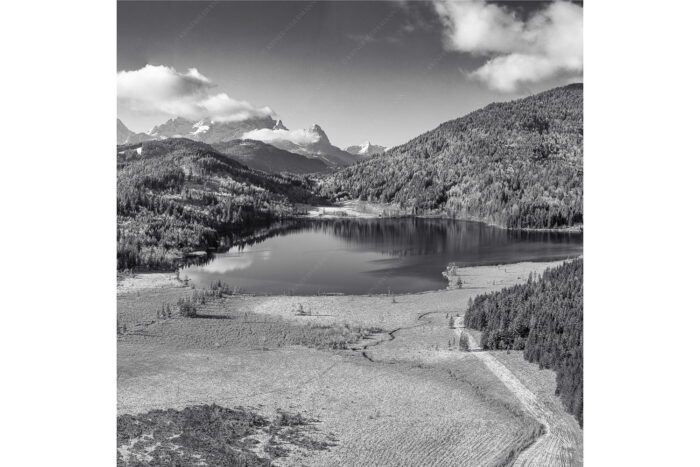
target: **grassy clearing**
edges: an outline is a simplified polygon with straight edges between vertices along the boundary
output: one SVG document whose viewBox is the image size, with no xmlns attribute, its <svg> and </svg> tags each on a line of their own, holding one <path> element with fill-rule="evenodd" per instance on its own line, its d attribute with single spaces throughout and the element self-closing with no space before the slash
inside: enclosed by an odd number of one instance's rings
<svg viewBox="0 0 700 467">
<path fill-rule="evenodd" d="M 189 291 L 144 297 L 144 300 L 120 300 L 118 308 L 125 318 L 120 320 L 118 326 L 118 338 L 132 342 L 140 342 L 155 338 L 169 346 L 207 349 L 211 348 L 234 347 L 266 349 L 297 345 L 320 349 L 345 350 L 365 338 L 385 331 L 377 326 L 363 326 L 345 322 L 325 323 L 316 321 L 302 322 L 293 320 L 294 311 L 290 310 L 289 319 L 245 311 L 238 303 L 224 295 L 218 298 L 220 290 L 213 289 Z M 132 325 L 123 324 L 130 315 L 132 319 Z M 134 316 L 139 308 L 141 314 Z M 125 306 L 122 310 L 122 301 Z"/>
<path fill-rule="evenodd" d="M 333 445 L 331 440 L 319 436 L 314 426 L 315 421 L 296 414 L 281 411 L 275 419 L 265 418 L 253 411 L 242 408 L 226 408 L 214 404 L 187 407 L 182 410 L 152 410 L 144 414 L 134 415 L 125 414 L 117 417 L 117 466 L 221 465 L 270 466 L 275 459 L 286 457 L 293 448 L 311 451 L 322 451 Z"/>
<path fill-rule="evenodd" d="M 124 336 L 125 339 L 137 340 L 143 336 L 150 338 L 161 337 L 168 343 L 194 348 L 211 348 L 236 347 L 266 349 L 297 345 L 320 349 L 343 350 L 374 333 L 382 331 L 378 329 L 358 327 L 347 324 L 320 324 L 314 323 L 300 324 L 251 313 L 244 313 L 240 315 L 229 316 L 215 315 L 204 315 L 191 319 L 180 318 L 152 324 L 146 331 Z"/>
<path fill-rule="evenodd" d="M 311 315 L 302 308 L 289 307 L 289 318 L 259 314 L 247 311 L 239 301 L 229 299 L 237 293 L 225 284 L 218 282 L 205 289 L 194 289 L 185 287 L 156 289 L 126 293 L 118 296 L 118 314 L 117 333 L 119 338 L 134 341 L 152 338 L 159 338 L 166 343 L 197 348 L 215 348 L 231 346 L 250 348 L 277 348 L 292 345 L 299 345 L 320 349 L 344 350 L 361 340 L 384 330 L 376 326 L 365 326 L 343 322 L 326 323 L 317 321 L 296 321 L 292 317 Z"/>
</svg>

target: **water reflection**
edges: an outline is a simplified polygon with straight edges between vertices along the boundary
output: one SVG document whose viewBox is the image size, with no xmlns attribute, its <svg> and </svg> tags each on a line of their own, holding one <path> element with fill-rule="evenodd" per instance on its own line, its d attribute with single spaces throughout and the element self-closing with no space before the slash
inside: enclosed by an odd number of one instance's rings
<svg viewBox="0 0 700 467">
<path fill-rule="evenodd" d="M 308 294 L 331 292 L 359 294 L 391 291 L 399 293 L 440 289 L 446 283 L 441 273 L 451 261 L 461 265 L 477 265 L 548 260 L 574 256 L 582 253 L 583 234 L 569 233 L 508 231 L 473 222 L 439 219 L 402 218 L 398 219 L 352 219 L 300 220 L 277 225 L 262 234 L 242 240 L 227 252 L 216 255 L 203 265 L 187 267 L 182 271 L 200 287 L 218 279 L 250 292 Z"/>
</svg>

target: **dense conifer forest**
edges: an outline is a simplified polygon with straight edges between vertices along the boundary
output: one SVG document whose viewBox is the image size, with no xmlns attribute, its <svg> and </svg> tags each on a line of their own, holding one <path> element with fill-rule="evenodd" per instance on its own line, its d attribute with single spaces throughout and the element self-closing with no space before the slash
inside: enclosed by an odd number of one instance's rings
<svg viewBox="0 0 700 467">
<path fill-rule="evenodd" d="M 567 410 L 583 425 L 583 259 L 578 259 L 546 271 L 539 279 L 529 278 L 527 283 L 511 287 L 495 293 L 478 296 L 469 307 L 465 315 L 465 325 L 470 328 L 482 330 L 481 345 L 486 349 L 506 349 L 523 350 L 527 361 L 539 363 L 541 367 L 553 369 L 557 375 L 557 390 Z"/>
<path fill-rule="evenodd" d="M 323 195 L 335 199 L 357 198 L 384 203 L 393 203 L 415 214 L 440 214 L 458 218 L 479 220 L 510 228 L 559 228 L 583 224 L 583 84 L 574 84 L 510 102 L 491 104 L 466 116 L 448 122 L 406 143 L 335 173 L 324 179 L 320 188 Z"/>
<path fill-rule="evenodd" d="M 310 180 L 303 176 L 287 175 L 272 175 L 250 169 L 206 144 L 180 138 L 157 141 L 149 141 L 142 144 L 118 147 L 117 164 L 117 269 L 171 269 L 177 266 L 189 252 L 219 247 L 225 233 L 249 231 L 253 228 L 270 225 L 273 221 L 293 216 L 295 202 L 323 204 L 323 200 L 312 193 Z"/>
</svg>

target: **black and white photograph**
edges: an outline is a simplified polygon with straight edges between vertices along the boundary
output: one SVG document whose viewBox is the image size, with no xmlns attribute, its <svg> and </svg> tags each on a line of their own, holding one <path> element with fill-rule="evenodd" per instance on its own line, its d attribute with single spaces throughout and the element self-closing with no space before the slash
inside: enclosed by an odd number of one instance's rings
<svg viewBox="0 0 700 467">
<path fill-rule="evenodd" d="M 575 466 L 583 464 L 583 4 L 568 2 L 488 2 L 479 0 L 455 2 L 118 2 L 117 99 L 117 465 L 500 466 Z"/>
<path fill-rule="evenodd" d="M 35 31 L 7 32 L 8 118 L 5 136 L 19 145 L 5 151 L 8 295 L 3 353 L 7 359 L 8 425 L 15 426 L 6 465 L 410 467 L 641 465 L 691 465 L 697 413 L 694 393 L 696 308 L 691 299 L 697 278 L 694 204 L 695 150 L 688 144 L 698 119 L 675 108 L 697 109 L 692 59 L 677 44 L 694 44 L 693 14 L 656 2 L 609 6 L 576 0 L 188 0 L 112 0 L 35 5 Z M 18 27 L 27 18 L 14 5 L 5 18 Z"/>
</svg>

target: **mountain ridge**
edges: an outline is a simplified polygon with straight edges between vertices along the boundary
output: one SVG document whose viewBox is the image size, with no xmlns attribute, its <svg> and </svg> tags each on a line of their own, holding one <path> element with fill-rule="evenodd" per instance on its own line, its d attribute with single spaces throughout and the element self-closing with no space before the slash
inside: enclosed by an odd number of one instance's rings
<svg viewBox="0 0 700 467">
<path fill-rule="evenodd" d="M 224 154 L 229 155 L 250 168 L 264 171 L 270 173 L 278 173 L 287 172 L 299 174 L 304 174 L 328 172 L 331 167 L 319 158 L 312 158 L 280 149 L 272 145 L 256 140 L 250 140 L 244 139 L 212 144 L 213 148 Z"/>
<path fill-rule="evenodd" d="M 394 204 L 414 214 L 435 214 L 464 219 L 477 220 L 508 228 L 553 229 L 583 225 L 583 84 L 577 83 L 509 102 L 493 103 L 459 118 L 445 122 L 435 128 L 385 152 L 382 157 L 371 157 L 323 178 L 319 190 L 322 195 L 336 200 L 352 198 Z"/>
<path fill-rule="evenodd" d="M 205 118 L 195 122 L 182 117 L 174 117 L 161 124 L 155 126 L 146 133 L 135 133 L 130 130 L 117 118 L 117 144 L 135 143 L 150 140 L 160 140 L 170 138 L 185 138 L 210 144 L 219 144 L 237 140 L 257 140 L 286 152 L 320 160 L 326 166 L 337 167 L 348 166 L 360 159 L 357 155 L 351 154 L 333 145 L 324 130 L 317 123 L 305 130 L 289 131 L 279 119 L 275 120 L 270 117 L 254 118 L 233 122 L 220 122 Z M 323 170 L 320 164 L 311 164 L 315 169 Z M 293 158 L 302 165 L 308 165 L 297 158 Z M 304 138 L 295 138 L 301 132 Z M 294 167 L 294 163 L 290 162 L 287 166 Z M 301 141 L 306 138 L 311 141 Z"/>
<path fill-rule="evenodd" d="M 150 136 L 144 133 L 136 133 L 131 130 L 117 117 L 117 144 L 126 144 L 137 143 L 145 141 L 151 139 Z"/>
<path fill-rule="evenodd" d="M 243 139 L 254 139 L 259 140 L 283 150 L 309 157 L 319 158 L 329 165 L 337 167 L 348 166 L 359 160 L 358 156 L 349 153 L 332 144 L 326 133 L 317 123 L 306 129 L 289 132 L 279 120 L 278 122 L 281 128 L 250 132 L 243 135 Z"/>
</svg>

